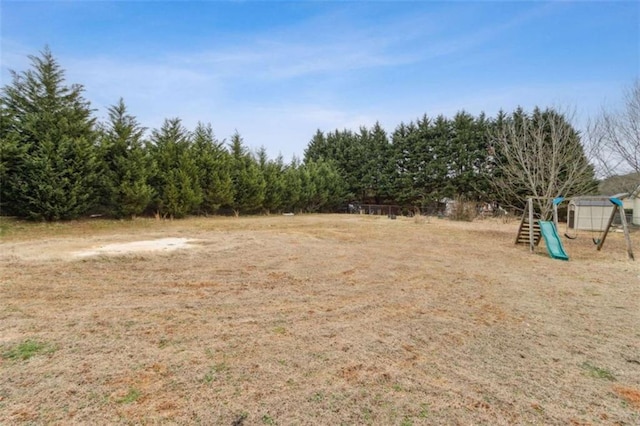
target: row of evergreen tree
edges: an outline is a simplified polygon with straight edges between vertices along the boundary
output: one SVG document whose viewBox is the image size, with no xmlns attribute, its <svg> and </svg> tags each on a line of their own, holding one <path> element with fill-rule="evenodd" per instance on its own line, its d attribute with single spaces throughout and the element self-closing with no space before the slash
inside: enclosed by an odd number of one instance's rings
<svg viewBox="0 0 640 426">
<path fill-rule="evenodd" d="M 144 214 L 154 214 L 171 217 L 232 211 L 237 214 L 291 211 L 335 211 L 349 202 L 401 205 L 405 207 L 431 208 L 443 198 L 460 196 L 473 201 L 496 201 L 516 205 L 520 200 L 507 198 L 496 184 L 502 176 L 500 144 L 494 143 L 508 124 L 524 130 L 551 117 L 565 127 L 571 125 L 553 110 L 536 110 L 530 115 L 519 109 L 508 115 L 502 112 L 493 118 L 460 112 L 450 119 L 442 116 L 432 119 L 426 116 L 412 122 L 399 124 L 390 137 L 379 124 L 355 132 L 346 129 L 325 133 L 318 130 L 309 143 L 302 162 L 295 158 L 287 165 L 281 157 L 269 159 L 264 147 L 255 152 L 248 149 L 237 131 L 229 142 L 217 140 L 210 125 L 200 123 L 190 132 L 178 118 L 166 119 L 160 128 L 148 132 L 127 109 L 122 99 L 109 109 L 107 122 L 98 123 L 80 85 L 65 86 L 64 71 L 47 48 L 40 56 L 31 57 L 32 69 L 12 73 L 12 83 L 3 87 L 0 99 L 0 209 L 2 214 L 34 219 L 54 220 L 75 218 L 92 212 L 120 218 Z M 542 193 L 525 178 L 520 183 L 510 173 L 508 183 L 511 196 Z M 577 133 L 571 127 L 566 144 L 575 154 L 570 161 L 586 162 Z M 522 163 L 515 167 L 538 169 L 539 165 Z M 543 151 L 552 145 L 543 137 Z M 549 187 L 545 180 L 535 184 Z M 524 150 L 530 150 L 525 139 Z"/>
<path fill-rule="evenodd" d="M 389 137 L 377 122 L 372 128 L 361 127 L 358 132 L 347 130 L 325 133 L 318 131 L 309 143 L 304 156 L 305 161 L 329 160 L 335 163 L 343 176 L 348 193 L 353 194 L 358 201 L 377 204 L 393 204 L 426 207 L 446 197 L 462 196 L 467 199 L 480 201 L 491 199 L 490 181 L 493 171 L 493 159 L 490 155 L 490 127 L 496 122 L 487 120 L 484 115 L 474 117 L 465 112 L 459 112 L 452 120 L 439 115 L 434 121 L 426 116 L 414 122 L 400 124 Z"/>
<path fill-rule="evenodd" d="M 372 128 L 361 127 L 358 132 L 346 130 L 324 133 L 318 130 L 305 150 L 304 161 L 331 161 L 336 165 L 345 182 L 346 192 L 362 203 L 385 204 L 420 207 L 424 210 L 437 209 L 444 198 L 457 198 L 478 202 L 497 202 L 510 207 L 522 205 L 526 197 L 532 195 L 542 197 L 582 194 L 596 189 L 597 181 L 580 142 L 580 136 L 563 115 L 552 109 L 535 108 L 530 114 L 519 108 L 509 114 L 501 111 L 493 119 L 481 114 L 477 118 L 461 110 L 451 119 L 440 115 L 434 119 L 424 116 L 418 120 L 400 124 L 389 137 L 377 122 Z M 585 172 L 578 177 L 568 171 L 579 167 Z"/>
<path fill-rule="evenodd" d="M 40 56 L 31 58 L 33 68 L 21 73 L 14 72 L 12 84 L 3 87 L 0 106 L 1 150 L 0 173 L 0 207 L 3 214 L 39 220 L 71 219 L 90 213 L 98 213 L 121 218 L 145 213 L 177 218 L 190 214 L 212 214 L 224 209 L 238 214 L 277 211 L 332 211 L 345 200 L 343 181 L 334 165 L 327 161 L 308 161 L 303 164 L 294 158 L 290 164 L 285 164 L 282 158 L 269 159 L 263 147 L 254 154 L 245 145 L 239 133 L 234 134 L 228 144 L 217 140 L 210 125 L 200 123 L 192 132 L 186 129 L 178 118 L 166 119 L 160 128 L 151 130 L 149 138 L 145 138 L 146 129 L 129 113 L 122 99 L 109 109 L 107 122 L 99 124 L 93 116 L 90 105 L 83 97 L 83 88 L 79 85 L 65 86 L 64 71 L 48 49 Z"/>
</svg>

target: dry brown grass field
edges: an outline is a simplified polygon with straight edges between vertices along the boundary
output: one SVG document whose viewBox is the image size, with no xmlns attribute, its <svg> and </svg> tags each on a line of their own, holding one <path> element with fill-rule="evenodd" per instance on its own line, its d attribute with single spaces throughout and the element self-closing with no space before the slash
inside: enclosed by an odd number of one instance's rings
<svg viewBox="0 0 640 426">
<path fill-rule="evenodd" d="M 627 261 L 623 235 L 611 233 L 602 252 L 597 252 L 588 232 L 563 242 L 572 260 L 566 262 L 550 259 L 542 244 L 534 255 L 512 243 L 519 223 L 488 220 L 466 223 L 437 219 L 336 215 L 231 218 L 200 218 L 177 221 L 84 221 L 60 224 L 27 224 L 3 219 L 0 247 L 0 424 L 38 424 L 375 425 L 538 425 L 640 425 L 640 262 Z M 109 244 L 166 238 L 189 238 L 188 246 L 181 249 L 81 256 L 77 253 Z M 640 232 L 632 234 L 636 255 L 640 255 Z"/>
</svg>

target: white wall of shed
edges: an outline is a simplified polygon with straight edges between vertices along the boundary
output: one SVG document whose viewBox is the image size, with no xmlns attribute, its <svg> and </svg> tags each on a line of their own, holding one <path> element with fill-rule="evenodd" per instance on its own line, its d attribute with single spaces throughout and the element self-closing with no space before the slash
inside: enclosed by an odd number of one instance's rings
<svg viewBox="0 0 640 426">
<path fill-rule="evenodd" d="M 575 206 L 576 214 L 574 229 L 580 230 L 597 231 L 603 231 L 607 224 L 615 205 L 609 206 L 583 206 L 577 205 Z"/>
</svg>

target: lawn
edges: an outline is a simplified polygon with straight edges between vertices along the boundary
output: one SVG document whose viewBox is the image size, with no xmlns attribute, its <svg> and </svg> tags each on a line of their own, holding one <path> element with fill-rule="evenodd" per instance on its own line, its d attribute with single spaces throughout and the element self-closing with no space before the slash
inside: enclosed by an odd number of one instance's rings
<svg viewBox="0 0 640 426">
<path fill-rule="evenodd" d="M 519 221 L 482 220 L 471 223 L 437 219 L 339 215 L 305 215 L 231 218 L 198 218 L 176 221 L 141 219 L 130 221 L 93 220 L 59 224 L 31 224 L 2 219 L 0 251 L 0 425 L 21 423 L 281 425 L 560 424 L 640 424 L 640 262 L 628 262 L 622 234 L 611 233 L 602 252 L 597 252 L 588 233 L 564 242 L 570 262 L 549 259 L 542 245 L 534 255 L 526 247 L 513 244 Z M 187 240 L 185 248 L 83 255 L 102 246 L 167 238 Z M 640 233 L 633 233 L 634 250 L 640 255 Z"/>
</svg>

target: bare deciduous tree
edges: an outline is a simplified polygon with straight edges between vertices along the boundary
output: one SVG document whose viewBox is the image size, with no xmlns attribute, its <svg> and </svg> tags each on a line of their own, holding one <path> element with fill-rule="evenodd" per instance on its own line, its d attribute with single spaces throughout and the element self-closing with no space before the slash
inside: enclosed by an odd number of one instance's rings
<svg viewBox="0 0 640 426">
<path fill-rule="evenodd" d="M 618 111 L 609 111 L 604 108 L 598 117 L 589 124 L 588 129 L 589 142 L 594 151 L 594 158 L 598 167 L 598 172 L 604 177 L 628 175 L 622 181 L 620 189 L 631 192 L 640 182 L 640 80 L 636 80 L 632 86 L 625 91 L 623 109 Z"/>
<path fill-rule="evenodd" d="M 520 109 L 508 117 L 496 121 L 492 137 L 496 167 L 492 184 L 496 191 L 502 198 L 502 202 L 513 207 L 522 208 L 527 197 L 537 197 L 537 209 L 545 219 L 549 217 L 552 209 L 549 199 L 556 197 L 590 193 L 596 188 L 596 183 L 593 166 L 589 163 L 578 134 L 564 114 L 551 109 L 542 111 L 536 108 L 530 116 Z"/>
</svg>

